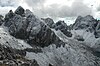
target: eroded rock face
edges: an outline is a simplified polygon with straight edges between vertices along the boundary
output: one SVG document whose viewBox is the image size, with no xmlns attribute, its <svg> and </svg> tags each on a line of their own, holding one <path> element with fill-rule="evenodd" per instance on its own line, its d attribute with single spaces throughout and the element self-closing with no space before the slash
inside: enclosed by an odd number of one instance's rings
<svg viewBox="0 0 100 66">
<path fill-rule="evenodd" d="M 23 16 L 25 10 L 20 6 L 16 9 L 15 14 L 17 14 Z"/>
<path fill-rule="evenodd" d="M 3 17 L 4 16 L 0 15 L 0 25 L 2 25 L 4 21 L 3 22 Z"/>
<path fill-rule="evenodd" d="M 80 29 L 86 29 L 91 32 L 93 32 L 94 31 L 97 24 L 97 20 L 92 17 L 93 16 L 88 15 L 84 17 L 78 16 L 80 17 L 78 17 L 73 25 L 73 29 L 77 30 Z"/>
<path fill-rule="evenodd" d="M 73 38 L 76 39 L 79 41 L 84 41 L 84 38 L 82 36 L 78 35 Z"/>
<path fill-rule="evenodd" d="M 98 23 L 95 29 L 95 33 L 94 34 L 96 38 L 100 37 L 100 21 L 98 21 Z"/>
<path fill-rule="evenodd" d="M 44 20 L 45 23 L 51 28 L 52 28 L 54 23 L 53 19 L 49 18 L 45 18 L 47 19 L 40 18 L 43 20 Z"/>
<path fill-rule="evenodd" d="M 8 13 L 9 14 L 6 14 L 4 19 L 7 23 L 8 19 L 9 21 L 11 17 L 12 18 L 14 15 L 13 11 L 11 9 Z"/>
<path fill-rule="evenodd" d="M 3 28 L 5 27 L 0 27 L 0 66 L 21 66 L 19 65 L 24 66 L 25 66 L 26 63 L 28 66 L 29 66 L 33 63 L 35 62 L 30 62 L 32 61 L 25 58 L 26 54 L 26 51 L 29 51 L 25 49 L 30 48 L 31 50 L 31 46 L 28 47 L 29 44 L 27 44 L 24 42 L 20 40 L 15 38 L 9 34 L 6 30 L 6 29 Z M 36 49 L 35 52 L 38 52 Z M 34 47 L 33 51 L 35 49 Z"/>
<path fill-rule="evenodd" d="M 59 21 L 56 23 L 54 23 L 53 19 L 49 18 L 43 19 L 45 18 L 41 18 L 49 27 L 55 29 L 56 30 L 60 30 L 68 37 L 72 37 L 72 35 L 70 31 L 68 31 L 69 29 L 69 25 L 68 27 L 64 21 Z"/>
<path fill-rule="evenodd" d="M 29 62 L 28 64 L 32 63 L 29 61 L 28 62 L 26 58 L 26 61 L 24 57 L 25 55 L 26 54 L 22 54 L 25 52 L 20 50 L 14 49 L 13 49 L 10 47 L 4 46 L 0 44 L 0 61 L 3 61 L 1 62 L 0 62 L 0 66 L 7 66 L 5 65 L 9 66 L 12 65 L 13 66 L 17 66 L 18 65 L 19 66 L 20 63 L 20 65 L 23 64 L 19 62 L 22 62 L 24 63 Z M 20 60 L 23 59 L 25 61 Z M 18 62 L 18 60 L 19 60 L 19 61 Z"/>
<path fill-rule="evenodd" d="M 26 40 L 29 44 L 34 45 L 44 46 L 48 46 L 50 44 L 55 43 L 53 42 L 58 41 L 57 37 L 56 36 L 49 27 L 42 22 L 43 21 L 39 19 L 28 10 L 26 10 L 25 15 L 27 17 L 23 17 L 16 13 L 13 13 L 11 12 L 6 15 L 8 15 L 5 19 L 7 18 L 8 20 L 7 21 L 5 20 L 6 21 L 4 25 L 7 27 L 8 27 L 8 29 L 11 35 L 15 36 L 14 37 Z M 10 17 L 11 14 L 14 14 L 14 16 Z M 19 8 L 18 6 L 18 8 L 17 11 Z"/>
<path fill-rule="evenodd" d="M 64 21 L 58 21 L 57 23 L 53 25 L 53 28 L 57 30 L 61 30 L 66 36 L 71 37 L 72 37 L 72 35 L 70 31 L 68 31 L 68 27 Z"/>
<path fill-rule="evenodd" d="M 39 66 L 39 65 L 35 59 L 32 61 L 32 62 L 31 66 Z"/>
</svg>

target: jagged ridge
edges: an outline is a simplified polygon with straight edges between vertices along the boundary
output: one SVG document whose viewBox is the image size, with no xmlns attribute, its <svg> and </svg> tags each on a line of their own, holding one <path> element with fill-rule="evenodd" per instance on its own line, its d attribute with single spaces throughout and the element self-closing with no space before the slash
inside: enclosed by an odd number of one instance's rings
<svg viewBox="0 0 100 66">
<path fill-rule="evenodd" d="M 99 21 L 98 21 L 91 16 L 90 15 L 83 17 L 81 17 L 81 16 L 77 18 L 75 23 L 74 23 L 70 29 L 64 22 L 65 21 L 58 21 L 56 24 L 52 19 L 48 18 L 46 19 L 42 18 L 42 20 L 37 17 L 29 10 L 24 10 L 20 5 L 14 13 L 11 9 L 9 12 L 5 17 L 4 19 L 5 20 L 1 19 L 3 22 L 0 23 L 4 23 L 2 28 L 5 29 L 4 27 L 7 27 L 8 29 L 6 33 L 8 34 L 4 36 L 8 36 L 13 38 L 8 38 L 10 40 L 6 42 L 6 44 L 3 40 L 5 39 L 0 39 L 2 40 L 2 44 L 0 45 L 7 46 L 8 48 L 12 46 L 8 46 L 11 45 L 13 45 L 13 42 L 17 44 L 19 48 L 20 45 L 24 45 L 22 47 L 26 45 L 28 45 L 29 42 L 29 46 L 24 48 L 23 50 L 21 49 L 19 49 L 19 51 L 22 50 L 22 51 L 18 53 L 26 52 L 25 53 L 25 57 L 28 59 L 32 60 L 35 59 L 35 61 L 33 64 L 36 62 L 37 66 L 39 64 L 41 66 L 46 66 L 50 65 L 57 66 L 67 66 L 65 65 L 72 66 L 99 66 L 100 64 L 100 59 L 98 55 L 99 55 L 99 41 L 98 43 L 99 38 L 95 38 L 95 37 L 99 37 Z M 93 37 L 96 43 L 92 43 L 87 41 L 90 39 L 92 39 Z M 13 50 L 14 49 L 14 51 L 10 53 L 12 53 L 16 53 L 18 49 L 16 48 L 13 48 L 9 50 Z M 17 42 L 15 42 L 19 40 L 18 39 L 24 40 L 24 44 Z M 86 38 L 86 34 L 91 34 L 90 36 L 89 36 L 87 37 Z M 1 38 L 7 38 L 5 37 L 1 36 Z M 30 62 L 30 64 L 32 64 L 32 62 L 31 60 Z M 0 34 L 3 35 L 2 31 Z M 80 34 L 79 33 L 79 32 L 84 32 Z M 33 49 L 36 47 L 37 47 L 37 49 Z M 35 54 L 34 51 L 36 51 L 37 52 Z M 3 48 L 6 50 L 8 49 Z M 38 49 L 40 52 L 37 51 Z M 22 56 L 21 54 L 18 55 Z M 91 36 L 92 35 L 94 36 L 91 37 Z M 10 44 L 9 45 L 5 45 L 8 44 Z M 68 30 L 71 29 L 73 30 Z M 3 45 L 4 42 L 5 44 Z M 8 53 L 9 55 L 9 52 L 7 52 Z M 84 33 L 85 35 L 83 35 Z M 4 52 L 6 52 L 5 50 Z M 12 54 L 11 56 L 13 56 Z M 30 66 L 29 64 L 28 66 Z M 38 64 L 37 63 L 38 61 Z"/>
</svg>

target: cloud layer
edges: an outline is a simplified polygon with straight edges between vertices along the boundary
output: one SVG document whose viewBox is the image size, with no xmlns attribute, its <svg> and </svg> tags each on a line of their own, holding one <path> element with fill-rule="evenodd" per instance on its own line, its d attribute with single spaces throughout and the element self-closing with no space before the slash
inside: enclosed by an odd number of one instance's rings
<svg viewBox="0 0 100 66">
<path fill-rule="evenodd" d="M 18 6 L 20 2 L 21 1 L 15 0 L 0 0 L 0 14 L 2 15 L 6 15 L 4 14 L 8 13 L 9 10 L 15 10 L 16 6 L 17 8 Z"/>
<path fill-rule="evenodd" d="M 16 0 L 0 0 L 0 6 L 3 7 L 13 7 L 17 5 L 18 3 L 18 1 Z"/>
<path fill-rule="evenodd" d="M 47 3 L 45 2 L 49 0 L 0 0 L 0 14 L 4 14 L 3 15 L 7 13 L 10 9 L 15 10 L 18 6 L 22 5 L 21 6 L 25 8 L 25 9 L 29 7 L 33 12 L 34 14 L 40 17 L 50 17 L 55 19 L 58 18 L 74 17 L 76 17 L 80 15 L 83 16 L 88 15 L 93 13 L 93 11 L 91 7 L 88 7 L 88 5 L 84 3 L 84 0 L 64 0 L 67 1 L 72 1 L 72 5 L 70 6 L 64 4 L 69 4 L 67 3 L 63 4 L 59 4 L 55 2 L 55 3 L 50 4 L 46 6 L 45 4 Z M 97 10 L 97 12 L 100 11 L 100 7 L 98 7 Z M 56 0 L 50 0 L 51 2 L 56 1 L 58 1 Z M 97 0 L 93 0 L 95 1 Z M 58 0 L 59 1 L 61 0 Z"/>
<path fill-rule="evenodd" d="M 83 0 L 75 0 L 71 6 L 64 5 L 62 6 L 58 4 L 55 3 L 51 5 L 45 7 L 44 5 L 43 7 L 43 5 L 45 1 L 46 0 L 32 0 L 28 1 L 30 0 L 25 0 L 28 5 L 33 8 L 33 12 L 39 16 L 42 17 L 47 16 L 45 17 L 49 16 L 55 18 L 53 17 L 58 17 L 62 18 L 67 17 L 75 17 L 79 15 L 82 15 L 83 16 L 91 14 L 91 8 L 89 8 L 85 3 L 84 5 Z"/>
<path fill-rule="evenodd" d="M 100 11 L 100 4 L 97 8 L 97 11 Z"/>
</svg>

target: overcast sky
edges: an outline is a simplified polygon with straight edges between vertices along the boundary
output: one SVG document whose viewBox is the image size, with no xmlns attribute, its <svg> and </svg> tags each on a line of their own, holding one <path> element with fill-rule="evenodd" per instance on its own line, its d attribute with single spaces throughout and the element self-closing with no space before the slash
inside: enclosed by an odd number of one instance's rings
<svg viewBox="0 0 100 66">
<path fill-rule="evenodd" d="M 0 0 L 0 14 L 4 15 L 5 14 L 11 9 L 14 10 L 19 6 L 21 6 L 25 9 L 30 9 L 33 13 L 39 17 L 50 17 L 54 19 L 54 20 L 58 20 L 59 19 L 64 20 L 69 24 L 70 24 L 74 21 L 76 17 L 80 15 L 82 16 L 91 15 L 96 18 L 99 19 L 100 19 L 100 0 Z"/>
</svg>

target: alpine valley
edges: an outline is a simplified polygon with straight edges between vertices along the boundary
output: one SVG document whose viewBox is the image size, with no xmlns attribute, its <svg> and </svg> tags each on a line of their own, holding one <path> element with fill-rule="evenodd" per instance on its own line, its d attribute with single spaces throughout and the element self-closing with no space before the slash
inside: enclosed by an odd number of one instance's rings
<svg viewBox="0 0 100 66">
<path fill-rule="evenodd" d="M 24 10 L 20 5 L 14 12 L 11 10 L 3 17 L 4 16 L 0 15 L 0 66 L 100 66 L 100 21 L 96 19 L 95 19 L 90 15 L 84 16 L 86 17 L 78 16 L 74 24 L 70 25 L 68 25 L 63 21 L 59 20 L 58 22 L 54 22 L 53 19 L 49 18 L 40 18 L 38 17 L 29 10 L 28 9 Z"/>
</svg>

